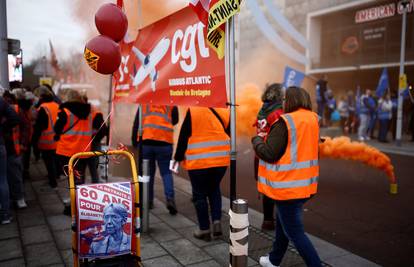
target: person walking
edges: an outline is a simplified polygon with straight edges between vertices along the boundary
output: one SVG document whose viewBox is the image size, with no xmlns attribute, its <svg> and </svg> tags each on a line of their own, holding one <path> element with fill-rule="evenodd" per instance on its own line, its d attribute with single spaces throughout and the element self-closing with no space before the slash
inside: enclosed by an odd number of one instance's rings
<svg viewBox="0 0 414 267">
<path fill-rule="evenodd" d="M 261 97 L 263 104 L 257 116 L 256 124 L 256 131 L 257 135 L 266 138 L 270 130 L 271 125 L 279 119 L 281 114 L 283 114 L 283 101 L 282 84 L 275 83 L 266 87 L 264 92 Z M 275 205 L 273 199 L 269 198 L 264 194 L 262 194 L 262 203 L 263 213 L 264 217 L 262 225 L 262 230 L 274 230 L 275 227 L 274 210 Z M 255 155 L 254 166 L 254 174 L 257 182 L 258 176 L 259 158 Z"/>
<path fill-rule="evenodd" d="M 388 142 L 387 137 L 388 132 L 390 123 L 392 116 L 392 103 L 390 97 L 388 93 L 387 93 L 379 99 L 378 106 L 378 116 L 380 128 L 379 129 L 378 141 L 381 142 L 386 143 Z"/>
<path fill-rule="evenodd" d="M 142 106 L 142 127 L 143 131 L 142 142 L 142 153 L 143 159 L 148 159 L 150 163 L 149 206 L 150 210 L 153 208 L 154 192 L 154 180 L 157 162 L 163 182 L 164 188 L 164 193 L 166 200 L 166 206 L 171 215 L 175 215 L 177 212 L 175 201 L 175 197 L 173 179 L 172 173 L 169 167 L 173 151 L 173 140 L 174 126 L 178 123 L 179 117 L 177 107 L 173 107 L 160 105 L 153 105 L 147 104 Z M 140 108 L 138 108 L 134 122 L 132 134 L 132 142 L 134 146 L 138 146 L 139 140 L 138 130 L 139 126 L 139 116 Z"/>
<path fill-rule="evenodd" d="M 59 165 L 56 155 L 56 150 L 57 144 L 54 138 L 55 133 L 54 131 L 54 127 L 56 123 L 59 110 L 59 104 L 54 101 L 53 94 L 45 86 L 41 86 L 36 89 L 35 93 L 39 98 L 38 114 L 36 119 L 32 141 L 35 158 L 37 159 L 41 156 L 44 162 L 48 174 L 49 186 L 54 189 L 57 188 L 58 171 Z"/>
<path fill-rule="evenodd" d="M 272 125 L 266 140 L 259 136 L 252 137 L 252 144 L 256 155 L 260 158 L 258 180 L 257 186 L 260 192 L 275 200 L 277 206 L 275 240 L 272 249 L 268 255 L 260 257 L 260 265 L 267 267 L 279 266 L 288 247 L 289 241 L 293 243 L 299 253 L 304 260 L 307 266 L 316 267 L 322 266 L 317 252 L 305 233 L 302 218 L 304 204 L 317 193 L 319 170 L 318 156 L 319 134 L 318 115 L 312 111 L 310 96 L 304 89 L 297 87 L 290 87 L 286 90 L 284 108 L 285 114 L 281 115 L 281 118 Z"/>
<path fill-rule="evenodd" d="M 10 201 L 9 186 L 7 176 L 7 153 L 4 138 L 4 134 L 5 129 L 11 129 L 15 127 L 19 124 L 19 118 L 17 114 L 11 106 L 0 95 L 0 221 L 1 225 L 10 223 L 12 219 L 10 212 Z"/>
<path fill-rule="evenodd" d="M 371 114 L 373 109 L 375 110 L 375 101 L 372 97 L 372 93 L 371 90 L 367 89 L 364 95 L 361 96 L 360 101 L 360 115 L 359 113 L 360 120 L 360 124 L 358 130 L 358 137 L 359 141 L 371 140 L 370 139 L 368 135 L 368 129 L 371 118 Z"/>
<path fill-rule="evenodd" d="M 198 107 L 192 107 L 187 110 L 185 118 L 181 127 L 174 160 L 178 162 L 183 162 L 183 166 L 188 172 L 192 187 L 192 198 L 196 211 L 199 227 L 193 234 L 194 238 L 210 241 L 211 237 L 209 209 L 213 226 L 212 237 L 217 238 L 222 235 L 221 220 L 221 211 L 222 205 L 221 198 L 220 183 L 230 163 L 229 111 L 226 109 Z"/>
<path fill-rule="evenodd" d="M 340 124 L 342 131 L 343 134 L 347 135 L 350 131 L 350 129 L 348 125 L 348 122 L 350 114 L 349 108 L 347 100 L 345 96 L 342 96 L 338 104 L 338 111 L 340 115 Z"/>
<path fill-rule="evenodd" d="M 324 118 L 325 112 L 325 107 L 327 100 L 325 96 L 328 89 L 328 78 L 327 74 L 324 74 L 322 78 L 317 81 L 316 86 L 316 90 L 317 110 L 319 117 L 320 115 L 321 121 L 321 127 L 325 126 L 325 116 Z"/>
</svg>

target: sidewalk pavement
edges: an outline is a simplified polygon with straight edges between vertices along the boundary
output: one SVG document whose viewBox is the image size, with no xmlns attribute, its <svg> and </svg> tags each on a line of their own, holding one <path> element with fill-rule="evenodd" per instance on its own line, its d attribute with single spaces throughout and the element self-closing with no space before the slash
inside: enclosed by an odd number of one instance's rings
<svg viewBox="0 0 414 267">
<path fill-rule="evenodd" d="M 71 221 L 70 217 L 63 215 L 63 204 L 62 200 L 68 196 L 67 184 L 66 180 L 59 181 L 59 189 L 55 191 L 49 188 L 43 163 L 32 163 L 31 170 L 32 179 L 25 182 L 26 196 L 28 208 L 15 211 L 13 215 L 14 219 L 10 225 L 0 225 L 0 266 L 4 267 L 35 266 L 73 266 L 71 244 Z M 156 181 L 156 198 L 153 209 L 150 213 L 150 232 L 141 234 L 141 257 L 145 267 L 164 267 L 185 266 L 200 267 L 229 266 L 229 258 L 228 231 L 224 231 L 223 238 L 209 242 L 202 241 L 194 238 L 191 233 L 197 228 L 194 208 L 191 202 L 191 185 L 186 179 L 175 177 L 176 200 L 178 211 L 177 216 L 171 216 L 163 203 L 163 196 L 162 183 L 158 177 Z M 260 227 L 262 216 L 259 212 L 249 209 L 249 257 L 248 266 L 258 266 L 258 258 L 268 252 L 272 246 L 273 232 L 261 232 Z M 323 266 L 379 266 L 347 251 L 332 245 L 316 237 L 310 236 L 323 261 Z M 285 267 L 297 267 L 306 266 L 294 248 L 290 246 L 281 265 Z M 228 229 L 229 219 L 227 215 L 230 200 L 223 198 L 223 230 Z"/>
</svg>

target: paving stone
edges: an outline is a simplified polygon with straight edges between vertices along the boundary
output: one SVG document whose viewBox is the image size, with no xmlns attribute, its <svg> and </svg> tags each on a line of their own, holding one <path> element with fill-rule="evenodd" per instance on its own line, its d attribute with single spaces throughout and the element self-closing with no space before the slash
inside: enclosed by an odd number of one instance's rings
<svg viewBox="0 0 414 267">
<path fill-rule="evenodd" d="M 36 244 L 25 247 L 27 263 L 27 266 L 44 266 L 54 264 L 62 264 L 62 261 L 58 251 L 55 246 L 54 242 L 49 242 L 51 243 Z"/>
<path fill-rule="evenodd" d="M 167 242 L 162 242 L 161 245 L 172 255 L 181 263 L 184 265 L 192 264 L 204 261 L 210 260 L 212 258 L 199 248 L 189 241 L 185 239 L 180 239 Z"/>
<path fill-rule="evenodd" d="M 17 223 L 15 220 L 11 223 L 6 225 L 1 225 L 0 228 L 0 240 L 5 239 L 7 239 L 20 236 L 19 235 L 19 231 L 18 230 Z"/>
<path fill-rule="evenodd" d="M 180 264 L 170 256 L 162 256 L 164 257 L 160 257 L 146 260 L 142 262 L 145 267 L 167 267 L 165 266 L 172 267 L 181 267 L 182 265 Z"/>
<path fill-rule="evenodd" d="M 46 216 L 57 215 L 61 215 L 63 211 L 64 207 L 64 206 L 60 200 L 58 203 L 52 203 L 44 205 L 42 205 L 43 210 Z"/>
<path fill-rule="evenodd" d="M 61 201 L 57 194 L 47 194 L 43 195 L 39 195 L 38 197 L 38 200 L 41 206 L 43 207 L 47 205 L 49 205 L 53 203 L 61 203 Z"/>
<path fill-rule="evenodd" d="M 73 250 L 70 249 L 66 250 L 60 251 L 63 258 L 64 262 L 66 266 L 73 266 L 73 256 L 72 251 Z"/>
<path fill-rule="evenodd" d="M 24 267 L 26 266 L 24 260 L 25 259 L 14 259 L 16 260 L 4 261 L 0 262 L 0 266 L 5 267 Z"/>
<path fill-rule="evenodd" d="M 183 216 L 183 215 L 179 213 L 177 215 L 173 216 L 172 216 L 169 214 L 159 214 L 158 216 L 162 221 L 166 223 L 173 228 L 177 229 L 178 228 L 182 228 L 190 226 L 195 226 L 196 224 L 192 221 Z"/>
<path fill-rule="evenodd" d="M 164 223 L 159 223 L 157 224 L 151 224 L 150 231 L 149 233 L 152 238 L 159 242 L 169 241 L 172 240 L 177 239 L 182 237 L 175 231 L 166 224 Z"/>
<path fill-rule="evenodd" d="M 32 182 L 33 188 L 35 192 L 38 196 L 48 194 L 55 194 L 55 190 L 51 188 L 48 184 L 48 183 L 43 180 L 44 181 L 40 181 Z"/>
<path fill-rule="evenodd" d="M 150 224 L 158 223 L 162 222 L 158 217 L 150 212 L 150 215 L 149 220 Z"/>
<path fill-rule="evenodd" d="M 17 238 L 12 238 L 14 239 L 9 239 L 0 241 L 0 246 L 1 250 L 0 257 L 0 261 L 5 260 L 18 258 L 23 256 L 20 240 Z"/>
<path fill-rule="evenodd" d="M 157 243 L 153 241 L 152 242 L 150 241 L 143 242 L 141 238 L 141 258 L 144 260 L 152 258 L 159 257 L 165 255 L 167 255 L 167 252 Z"/>
<path fill-rule="evenodd" d="M 53 232 L 54 237 L 57 244 L 58 249 L 61 250 L 70 249 L 72 240 L 71 239 L 71 235 L 72 233 L 70 229 L 66 230 Z"/>
<path fill-rule="evenodd" d="M 44 216 L 42 212 L 40 211 L 35 211 L 31 212 L 29 209 L 28 212 L 22 213 L 18 213 L 18 217 L 19 225 L 21 228 L 29 227 L 46 224 L 46 222 L 43 216 Z"/>
<path fill-rule="evenodd" d="M 47 219 L 53 231 L 56 231 L 70 229 L 71 227 L 71 217 L 64 215 L 56 215 L 54 216 L 49 216 Z"/>
<path fill-rule="evenodd" d="M 221 265 L 215 261 L 213 260 L 209 260 L 209 261 L 197 263 L 195 264 L 187 265 L 187 267 L 220 267 Z"/>
<path fill-rule="evenodd" d="M 362 267 L 378 267 L 380 266 L 376 264 L 360 257 L 356 255 L 350 254 L 349 255 L 339 256 L 341 257 L 336 257 L 324 260 L 326 263 L 332 266 L 339 267 L 355 266 Z"/>
<path fill-rule="evenodd" d="M 223 243 L 219 244 L 205 247 L 203 249 L 212 257 L 223 266 L 228 266 L 229 264 L 229 244 L 227 243 Z M 247 262 L 248 266 L 252 266 L 257 265 L 257 262 L 252 259 L 249 257 Z"/>
<path fill-rule="evenodd" d="M 25 228 L 22 228 L 22 239 L 23 245 L 35 244 L 36 243 L 41 243 L 49 241 L 53 241 L 49 228 L 45 225 L 40 225 L 38 226 L 29 227 Z"/>
<path fill-rule="evenodd" d="M 169 212 L 164 203 L 157 199 L 154 199 L 154 209 L 151 210 L 151 213 L 156 214 L 154 215 L 169 214 Z"/>
<path fill-rule="evenodd" d="M 17 213 L 19 214 L 34 213 L 41 213 L 42 211 L 39 204 L 37 200 L 26 200 L 26 205 L 27 203 L 28 207 L 23 209 L 17 209 Z"/>
<path fill-rule="evenodd" d="M 224 242 L 220 239 L 213 240 L 209 242 L 195 238 L 193 235 L 193 232 L 199 227 L 197 226 L 192 226 L 190 227 L 177 229 L 177 231 L 187 239 L 197 246 L 199 247 L 210 246 L 216 244 L 222 243 Z"/>
</svg>

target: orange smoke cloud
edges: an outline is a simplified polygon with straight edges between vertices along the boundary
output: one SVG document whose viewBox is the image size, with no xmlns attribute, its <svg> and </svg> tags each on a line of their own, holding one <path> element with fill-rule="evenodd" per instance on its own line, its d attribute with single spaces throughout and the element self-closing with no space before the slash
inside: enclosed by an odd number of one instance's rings
<svg viewBox="0 0 414 267">
<path fill-rule="evenodd" d="M 237 129 L 237 134 L 248 137 L 253 137 L 256 133 L 256 128 L 252 125 L 255 123 L 258 112 L 262 106 L 261 97 L 262 92 L 256 85 L 252 84 L 245 84 L 241 91 L 237 96 L 237 121 L 236 125 Z"/>
<path fill-rule="evenodd" d="M 389 157 L 377 149 L 368 145 L 364 143 L 358 142 L 351 142 L 350 138 L 342 136 L 331 139 L 330 137 L 322 137 L 326 140 L 319 145 L 319 149 L 321 158 L 329 158 L 340 159 L 353 160 L 358 161 L 381 170 L 385 172 L 389 179 L 391 184 L 395 184 L 396 180 L 394 172 L 394 168 Z"/>
</svg>

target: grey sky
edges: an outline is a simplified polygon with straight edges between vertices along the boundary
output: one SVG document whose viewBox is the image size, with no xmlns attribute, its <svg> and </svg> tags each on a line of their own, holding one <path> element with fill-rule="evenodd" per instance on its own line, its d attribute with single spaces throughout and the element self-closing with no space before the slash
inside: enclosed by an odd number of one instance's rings
<svg viewBox="0 0 414 267">
<path fill-rule="evenodd" d="M 68 57 L 70 55 L 69 51 L 75 51 L 83 52 L 85 42 L 86 32 L 80 24 L 72 15 L 72 7 L 69 6 L 70 1 L 62 0 L 7 0 L 7 12 L 8 34 L 9 38 L 20 39 L 23 52 L 24 60 L 26 63 L 44 53 L 49 53 L 49 47 L 48 40 L 51 40 L 57 53 L 58 58 Z M 91 14 L 92 20 L 95 14 Z"/>
</svg>

